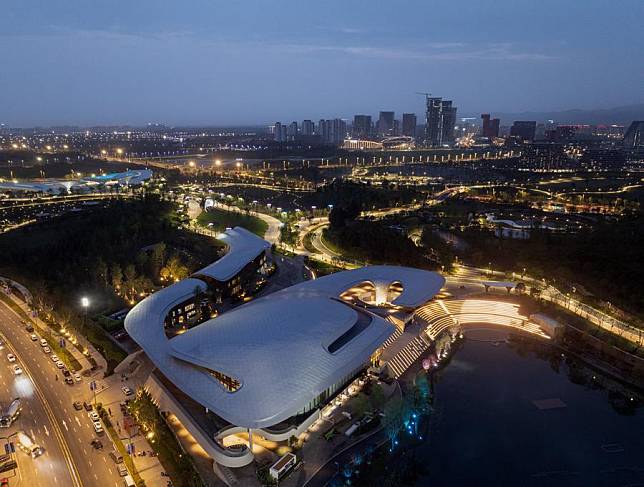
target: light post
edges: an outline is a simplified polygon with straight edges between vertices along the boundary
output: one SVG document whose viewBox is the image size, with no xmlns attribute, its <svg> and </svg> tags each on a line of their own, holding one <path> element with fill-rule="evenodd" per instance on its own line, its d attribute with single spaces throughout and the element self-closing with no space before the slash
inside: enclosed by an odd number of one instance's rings
<svg viewBox="0 0 644 487">
<path fill-rule="evenodd" d="M 90 301 L 88 297 L 84 296 L 81 299 L 81 303 L 82 309 L 83 307 L 84 315 L 83 326 L 86 327 L 87 325 L 87 311 L 90 305 Z"/>
</svg>

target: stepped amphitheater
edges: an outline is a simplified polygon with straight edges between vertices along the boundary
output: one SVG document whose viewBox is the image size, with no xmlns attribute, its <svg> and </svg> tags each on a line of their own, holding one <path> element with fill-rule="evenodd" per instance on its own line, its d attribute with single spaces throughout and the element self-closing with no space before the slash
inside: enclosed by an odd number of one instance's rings
<svg viewBox="0 0 644 487">
<path fill-rule="evenodd" d="M 416 310 L 411 321 L 411 326 L 419 329 L 416 336 L 411 336 L 405 341 L 404 345 L 393 353 L 387 354 L 388 349 L 393 349 L 395 343 L 399 343 L 405 333 L 399 329 L 384 342 L 382 348 L 383 354 L 389 355 L 386 360 L 391 375 L 397 379 L 425 352 L 440 335 L 452 327 L 459 328 L 464 325 L 487 325 L 508 327 L 535 335 L 546 339 L 550 338 L 539 326 L 519 311 L 519 305 L 509 302 L 486 299 L 440 300 L 432 301 Z"/>
</svg>

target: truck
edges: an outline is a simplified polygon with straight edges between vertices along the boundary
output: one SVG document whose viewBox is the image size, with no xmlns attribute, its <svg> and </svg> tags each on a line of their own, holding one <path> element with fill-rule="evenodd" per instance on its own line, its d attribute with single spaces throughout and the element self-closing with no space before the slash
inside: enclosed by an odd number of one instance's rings
<svg viewBox="0 0 644 487">
<path fill-rule="evenodd" d="M 23 431 L 18 431 L 17 433 L 18 445 L 22 450 L 33 458 L 40 456 L 43 452 L 42 448 L 36 443 Z"/>
<path fill-rule="evenodd" d="M 15 398 L 6 409 L 2 411 L 0 418 L 0 427 L 10 427 L 12 423 L 16 420 L 19 415 L 22 408 L 20 398 Z"/>
</svg>

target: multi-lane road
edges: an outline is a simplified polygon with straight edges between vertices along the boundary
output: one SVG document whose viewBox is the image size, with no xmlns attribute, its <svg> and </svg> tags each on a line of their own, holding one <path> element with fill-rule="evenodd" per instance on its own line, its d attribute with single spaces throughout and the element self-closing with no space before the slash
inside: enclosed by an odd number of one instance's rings
<svg viewBox="0 0 644 487">
<path fill-rule="evenodd" d="M 22 413 L 10 428 L 0 430 L 0 436 L 5 437 L 22 430 L 44 449 L 43 455 L 33 459 L 17 449 L 16 456 L 19 467 L 15 477 L 10 477 L 10 485 L 28 486 L 51 485 L 64 487 L 91 486 L 123 486 L 123 481 L 108 454 L 112 446 L 108 434 L 99 437 L 104 446 L 103 450 L 95 450 L 90 443 L 97 435 L 85 409 L 78 411 L 72 406 L 75 400 L 89 400 L 89 381 L 85 378 L 73 385 L 67 385 L 63 380 L 63 375 L 43 350 L 38 341 L 32 341 L 17 315 L 0 302 L 0 331 L 3 348 L 0 352 L 0 401 L 5 408 L 14 398 L 20 397 L 22 402 Z M 13 353 L 24 373 L 15 376 L 12 365 L 7 359 L 7 353 Z M 15 437 L 1 442 L 11 441 L 17 444 Z"/>
</svg>

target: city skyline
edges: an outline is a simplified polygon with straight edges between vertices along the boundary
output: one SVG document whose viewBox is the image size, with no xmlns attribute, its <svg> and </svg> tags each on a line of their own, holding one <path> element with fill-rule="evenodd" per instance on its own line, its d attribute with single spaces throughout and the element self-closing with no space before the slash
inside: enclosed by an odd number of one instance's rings
<svg viewBox="0 0 644 487">
<path fill-rule="evenodd" d="M 0 51 L 5 61 L 5 75 L 0 83 L 4 91 L 2 121 L 13 126 L 122 124 L 141 125 L 151 121 L 178 125 L 261 125 L 276 121 L 344 117 L 362 113 L 376 115 L 379 110 L 423 114 L 423 98 L 415 93 L 424 90 L 454 101 L 460 113 L 515 112 L 539 110 L 594 109 L 642 102 L 642 67 L 631 61 L 642 57 L 642 35 L 637 23 L 643 4 L 629 0 L 618 9 L 602 1 L 587 2 L 584 10 L 548 1 L 535 6 L 526 1 L 492 9 L 471 2 L 464 8 L 407 1 L 403 8 L 354 2 L 346 6 L 337 2 L 304 6 L 289 2 L 274 7 L 257 2 L 241 6 L 194 2 L 189 10 L 169 2 L 89 8 L 76 1 L 55 8 L 44 2 L 29 1 L 9 7 L 0 22 L 3 33 Z M 444 22 L 427 22 L 439 16 Z M 625 8 L 633 15 L 622 15 Z"/>
</svg>

